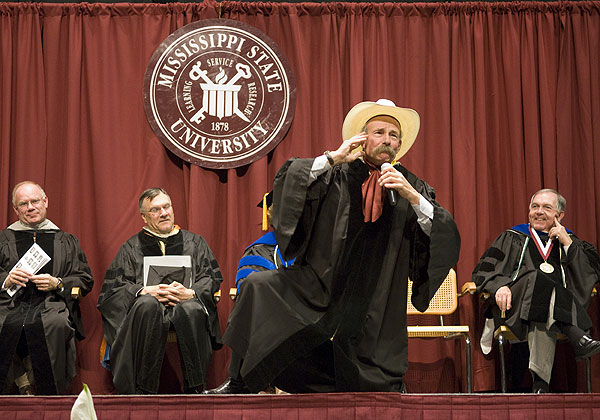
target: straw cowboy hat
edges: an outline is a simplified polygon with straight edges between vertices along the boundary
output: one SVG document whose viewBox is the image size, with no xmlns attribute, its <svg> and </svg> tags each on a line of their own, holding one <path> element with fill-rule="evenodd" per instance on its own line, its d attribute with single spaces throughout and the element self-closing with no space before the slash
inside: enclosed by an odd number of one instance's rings
<svg viewBox="0 0 600 420">
<path fill-rule="evenodd" d="M 349 111 L 344 120 L 342 130 L 342 139 L 346 140 L 361 132 L 369 120 L 376 116 L 384 115 L 389 116 L 395 119 L 400 123 L 402 144 L 396 155 L 395 160 L 397 160 L 409 151 L 415 140 L 420 127 L 420 118 L 417 112 L 413 109 L 397 107 L 391 100 L 385 99 L 380 99 L 375 102 L 367 101 L 359 103 Z"/>
</svg>

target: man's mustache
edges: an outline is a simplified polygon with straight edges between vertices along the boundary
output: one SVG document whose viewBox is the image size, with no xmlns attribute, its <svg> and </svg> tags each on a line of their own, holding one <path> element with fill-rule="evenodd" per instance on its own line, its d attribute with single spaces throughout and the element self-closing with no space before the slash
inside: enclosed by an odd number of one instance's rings
<svg viewBox="0 0 600 420">
<path fill-rule="evenodd" d="M 392 159 L 396 156 L 397 151 L 392 148 L 391 146 L 383 144 L 375 148 L 373 153 L 376 155 L 380 153 L 387 153 L 391 160 Z"/>
</svg>

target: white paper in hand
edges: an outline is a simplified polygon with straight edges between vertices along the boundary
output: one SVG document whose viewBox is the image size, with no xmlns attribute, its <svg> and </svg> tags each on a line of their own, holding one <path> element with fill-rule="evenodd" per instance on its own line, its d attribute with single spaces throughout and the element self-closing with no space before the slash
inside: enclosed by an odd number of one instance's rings
<svg viewBox="0 0 600 420">
<path fill-rule="evenodd" d="M 42 267 L 48 263 L 51 259 L 45 251 L 35 242 L 11 270 L 11 274 L 16 269 L 20 269 L 33 275 L 37 274 Z M 7 289 L 7 293 L 12 297 L 22 286 L 14 285 L 11 288 Z"/>
</svg>

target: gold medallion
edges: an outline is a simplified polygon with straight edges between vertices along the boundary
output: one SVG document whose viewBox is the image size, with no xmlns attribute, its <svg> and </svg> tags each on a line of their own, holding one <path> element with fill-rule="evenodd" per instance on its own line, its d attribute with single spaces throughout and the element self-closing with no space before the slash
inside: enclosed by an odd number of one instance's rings
<svg viewBox="0 0 600 420">
<path fill-rule="evenodd" d="M 549 274 L 554 272 L 554 267 L 550 264 L 546 262 L 542 262 L 539 267 L 541 270 L 542 271 Z"/>
</svg>

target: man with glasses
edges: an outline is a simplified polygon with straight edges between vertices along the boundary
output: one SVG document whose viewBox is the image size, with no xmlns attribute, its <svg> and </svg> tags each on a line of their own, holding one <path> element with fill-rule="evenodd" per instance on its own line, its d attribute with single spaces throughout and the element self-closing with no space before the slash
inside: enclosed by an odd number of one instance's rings
<svg viewBox="0 0 600 420">
<path fill-rule="evenodd" d="M 21 394 L 41 394 L 48 395 L 65 393 L 76 373 L 75 358 L 75 339 L 84 339 L 80 312 L 77 299 L 72 297 L 72 290 L 77 287 L 82 295 L 87 294 L 93 287 L 92 276 L 85 256 L 76 237 L 59 229 L 53 222 L 46 218 L 48 199 L 42 187 L 32 181 L 24 181 L 15 186 L 12 193 L 13 208 L 19 219 L 0 233 L 0 382 L 4 387 L 4 393 L 12 393 L 12 387 L 17 386 Z M 39 271 L 33 272 L 36 264 Z"/>
<path fill-rule="evenodd" d="M 105 339 L 110 348 L 110 367 L 116 389 L 120 393 L 154 394 L 158 392 L 160 375 L 168 331 L 173 328 L 177 336 L 186 393 L 197 393 L 199 387 L 204 387 L 207 372 L 213 350 L 221 347 L 220 330 L 216 305 L 213 299 L 214 293 L 219 290 L 222 278 L 218 263 L 206 242 L 201 236 L 182 229 L 174 223 L 174 213 L 170 197 L 163 188 L 150 188 L 142 193 L 139 199 L 139 209 L 145 225 L 142 230 L 124 243 L 107 271 L 98 302 L 98 308 L 102 314 Z M 150 258 L 162 256 L 189 256 L 190 265 L 168 266 L 152 258 L 155 265 L 149 265 Z"/>
<path fill-rule="evenodd" d="M 550 189 L 541 189 L 532 196 L 528 214 L 529 223 L 515 226 L 503 232 L 483 255 L 473 272 L 473 280 L 477 285 L 478 291 L 491 294 L 488 318 L 481 349 L 488 353 L 491 349 L 491 338 L 495 328 L 504 323 L 520 340 L 529 342 L 529 367 L 533 380 L 532 393 L 548 393 L 554 358 L 557 332 L 562 332 L 568 337 L 577 358 L 585 358 L 600 353 L 600 342 L 592 339 L 586 332 L 593 325 L 586 311 L 594 285 L 600 278 L 600 257 L 592 245 L 579 239 L 561 224 L 565 215 L 566 201 L 557 191 Z M 519 385 L 521 378 L 516 378 Z"/>
</svg>

